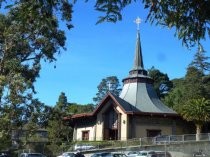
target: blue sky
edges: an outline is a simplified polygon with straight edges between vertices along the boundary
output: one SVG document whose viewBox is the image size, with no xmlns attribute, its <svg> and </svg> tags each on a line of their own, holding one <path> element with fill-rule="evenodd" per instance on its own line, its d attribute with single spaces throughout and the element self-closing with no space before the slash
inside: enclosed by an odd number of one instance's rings
<svg viewBox="0 0 210 157">
<path fill-rule="evenodd" d="M 96 21 L 101 14 L 93 9 L 93 4 L 80 1 L 78 1 L 74 8 L 73 21 L 74 28 L 70 31 L 66 30 L 67 40 L 66 45 L 67 51 L 62 51 L 61 55 L 58 55 L 56 63 L 43 63 L 42 69 L 40 74 L 40 78 L 37 79 L 35 86 L 37 92 L 36 96 L 39 100 L 47 105 L 55 105 L 61 92 L 65 92 L 69 102 L 75 102 L 81 104 L 93 103 L 92 98 L 97 94 L 97 87 L 103 78 L 110 76 L 117 76 L 120 81 L 127 76 L 133 65 L 136 37 L 136 24 L 133 22 L 138 15 L 143 21 L 140 26 L 141 44 L 145 69 L 149 69 L 153 66 L 162 72 L 167 73 L 170 79 L 179 78 L 185 75 L 188 64 L 192 61 L 195 49 L 189 50 L 182 46 L 182 42 L 177 39 L 174 35 L 174 29 L 171 30 L 150 24 L 145 22 L 147 11 L 142 8 L 141 3 L 135 3 L 125 8 L 122 13 L 123 17 L 123 20 L 116 23 L 103 23 L 95 26 Z M 207 40 L 204 43 L 206 51 L 210 49 L 210 45 L 207 45 Z M 206 55 L 210 56 L 209 51 Z M 53 68 L 55 64 L 57 68 Z"/>
</svg>

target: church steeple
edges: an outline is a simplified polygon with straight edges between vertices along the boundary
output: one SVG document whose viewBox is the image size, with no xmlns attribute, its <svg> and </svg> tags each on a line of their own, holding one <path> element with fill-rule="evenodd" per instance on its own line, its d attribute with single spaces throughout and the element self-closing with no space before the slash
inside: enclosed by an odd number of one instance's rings
<svg viewBox="0 0 210 157">
<path fill-rule="evenodd" d="M 161 114 L 170 113 L 175 114 L 175 112 L 163 104 L 159 99 L 154 89 L 153 84 L 153 79 L 148 76 L 147 72 L 144 68 L 142 53 L 141 46 L 140 38 L 139 23 L 140 25 L 142 19 L 138 18 L 134 21 L 137 25 L 137 36 L 135 52 L 134 60 L 134 64 L 133 68 L 129 72 L 129 76 L 124 79 L 123 80 L 123 88 L 121 93 L 119 97 L 127 102 L 133 106 L 138 110 L 142 112 L 149 113 L 156 113 Z"/>
<path fill-rule="evenodd" d="M 143 59 L 141 45 L 140 37 L 140 33 L 139 26 L 141 22 L 141 20 L 138 16 L 134 22 L 137 24 L 137 34 L 136 45 L 135 50 L 134 63 L 133 67 L 129 73 L 129 75 L 133 77 L 135 75 L 137 76 L 142 75 L 147 76 L 147 72 L 144 68 Z"/>
<path fill-rule="evenodd" d="M 136 45 L 135 54 L 134 63 L 133 70 L 140 70 L 144 69 L 143 60 L 141 47 L 140 38 L 140 33 L 138 29 L 137 32 L 137 36 Z"/>
</svg>

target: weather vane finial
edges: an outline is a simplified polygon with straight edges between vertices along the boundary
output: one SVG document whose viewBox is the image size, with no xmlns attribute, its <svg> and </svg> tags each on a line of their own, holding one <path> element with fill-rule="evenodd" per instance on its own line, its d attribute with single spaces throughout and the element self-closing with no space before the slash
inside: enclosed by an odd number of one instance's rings
<svg viewBox="0 0 210 157">
<path fill-rule="evenodd" d="M 142 21 L 142 18 L 141 20 L 138 16 L 134 21 L 137 25 L 137 30 L 139 30 L 139 26 Z"/>
</svg>

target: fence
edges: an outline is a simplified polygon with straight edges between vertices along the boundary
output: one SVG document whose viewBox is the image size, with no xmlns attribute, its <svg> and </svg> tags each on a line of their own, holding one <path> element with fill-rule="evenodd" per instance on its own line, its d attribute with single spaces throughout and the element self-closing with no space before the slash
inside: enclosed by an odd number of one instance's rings
<svg viewBox="0 0 210 157">
<path fill-rule="evenodd" d="M 186 154 L 191 157 L 194 155 L 192 154 L 200 153 L 202 152 L 208 155 L 210 155 L 210 133 L 203 133 L 198 135 L 194 134 L 176 135 L 165 135 L 153 137 L 148 137 L 131 139 L 127 140 L 107 141 L 93 141 L 85 142 L 85 144 L 93 146 L 91 149 L 82 150 L 88 153 L 93 153 L 99 151 L 133 151 L 146 150 L 163 151 L 172 153 L 176 154 L 172 156 L 181 157 L 186 157 Z M 76 144 L 83 145 L 84 141 Z"/>
<path fill-rule="evenodd" d="M 90 145 L 94 147 L 89 147 L 92 148 L 100 149 L 103 148 L 110 148 L 121 147 L 119 148 L 126 147 L 126 148 L 131 147 L 137 146 L 139 147 L 144 146 L 148 146 L 172 144 L 179 144 L 188 142 L 205 141 L 210 141 L 210 133 L 204 133 L 200 134 L 194 134 L 176 135 L 162 135 L 154 137 L 148 137 L 138 138 L 126 140 L 119 140 L 111 141 L 113 140 L 103 141 L 95 141 L 85 142 L 86 145 Z M 80 145 L 84 145 L 84 141 L 80 141 L 79 144 Z"/>
<path fill-rule="evenodd" d="M 178 135 L 163 135 L 150 138 L 152 137 L 150 137 L 140 138 L 139 141 L 141 142 L 139 142 L 141 146 L 148 145 L 155 145 L 164 144 L 162 145 L 167 144 L 175 144 L 188 142 L 199 141 L 210 141 L 210 133 L 204 133 L 200 134 L 194 134 Z"/>
</svg>

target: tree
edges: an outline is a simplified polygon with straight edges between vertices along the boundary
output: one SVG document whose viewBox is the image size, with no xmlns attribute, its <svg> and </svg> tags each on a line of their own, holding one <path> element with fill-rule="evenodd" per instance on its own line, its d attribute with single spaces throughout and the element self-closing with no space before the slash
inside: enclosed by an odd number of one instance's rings
<svg viewBox="0 0 210 157">
<path fill-rule="evenodd" d="M 199 135 L 201 132 L 202 127 L 206 122 L 210 121 L 210 99 L 209 101 L 210 92 L 209 88 L 210 82 L 209 75 L 205 75 L 201 69 L 198 67 L 192 65 L 194 64 L 190 64 L 187 69 L 187 73 L 183 79 L 179 79 L 173 80 L 174 84 L 174 87 L 170 93 L 166 96 L 164 100 L 168 105 L 173 107 L 183 118 L 194 123 L 196 127 L 197 139 L 198 141 L 199 139 Z"/>
<path fill-rule="evenodd" d="M 68 114 L 76 114 L 85 113 L 89 113 L 93 112 L 94 108 L 94 105 L 93 104 L 89 104 L 83 105 L 75 103 L 70 103 L 68 107 Z"/>
<path fill-rule="evenodd" d="M 183 102 L 185 99 L 184 100 L 185 95 L 184 91 L 185 87 L 184 88 L 185 83 L 184 82 L 184 78 L 179 78 L 181 79 L 174 79 L 172 80 L 173 84 L 173 87 L 164 98 L 163 100 L 166 105 L 172 108 L 179 113 L 180 107 L 182 107 Z"/>
<path fill-rule="evenodd" d="M 56 104 L 52 109 L 48 123 L 47 129 L 48 131 L 49 141 L 52 146 L 54 145 L 56 148 L 56 145 L 60 146 L 62 143 L 69 142 L 72 140 L 73 133 L 73 129 L 67 125 L 64 124 L 63 117 L 67 116 L 68 114 L 68 109 L 70 104 L 67 101 L 67 97 L 66 97 L 64 92 L 60 92 L 62 93 L 59 95 L 58 101 Z"/>
<path fill-rule="evenodd" d="M 210 74 L 203 76 L 202 81 L 204 85 L 204 90 L 206 94 L 205 95 L 206 98 L 210 98 Z"/>
<path fill-rule="evenodd" d="M 20 127 L 15 127 L 17 128 L 11 127 L 14 131 L 20 132 L 25 138 L 24 139 L 20 139 L 20 141 L 18 141 L 19 148 L 28 147 L 26 146 L 32 142 L 43 142 L 43 138 L 37 136 L 37 132 L 41 130 L 45 129 L 48 124 L 48 120 L 51 112 L 50 107 L 49 107 L 42 103 L 37 99 L 34 99 L 31 104 L 27 106 L 22 109 L 23 114 L 20 114 L 21 119 L 20 120 Z M 25 133 L 22 133 L 23 132 Z"/>
<path fill-rule="evenodd" d="M 170 90 L 173 86 L 173 84 L 169 79 L 168 75 L 161 72 L 157 69 L 156 70 L 153 66 L 152 68 L 148 70 L 149 74 L 149 75 L 154 81 L 154 87 L 158 96 L 161 98 L 163 98 Z"/>
<path fill-rule="evenodd" d="M 28 118 L 24 111 L 30 110 L 30 106 L 34 103 L 33 95 L 35 92 L 34 83 L 39 75 L 41 67 L 41 61 L 52 62 L 56 60 L 55 55 L 59 53 L 61 48 L 65 50 L 65 44 L 66 38 L 63 30 L 60 29 L 58 22 L 59 19 L 65 21 L 69 30 L 71 27 L 71 19 L 72 5 L 67 1 L 57 0 L 59 1 L 51 1 L 33 0 L 29 1 L 25 0 L 16 0 L 14 1 L 10 1 L 6 4 L 1 6 L 1 7 L 6 5 L 4 12 L 1 12 L 0 17 L 0 90 L 1 117 L 0 121 L 9 123 L 7 127 L 2 129 L 9 128 L 6 132 L 9 134 L 12 129 L 16 129 L 22 126 Z M 0 3 L 7 2 L 3 0 Z"/>
<path fill-rule="evenodd" d="M 208 75 L 204 75 L 200 70 L 193 66 L 189 66 L 187 69 L 187 72 L 184 78 L 172 80 L 174 85 L 174 86 L 170 92 L 166 95 L 163 101 L 168 105 L 172 107 L 179 113 L 179 109 L 181 109 L 182 105 L 187 101 L 193 99 L 204 98 L 208 99 L 210 95 L 210 89 L 209 91 L 210 83 L 210 76 Z"/>
<path fill-rule="evenodd" d="M 186 102 L 182 108 L 181 113 L 182 117 L 188 121 L 193 121 L 196 127 L 196 140 L 200 140 L 199 138 L 201 131 L 201 129 L 204 123 L 210 121 L 210 101 L 204 98 L 200 98 L 196 99 L 191 99 Z"/>
<path fill-rule="evenodd" d="M 0 7 L 5 6 L 4 11 L 0 15 L 0 89 L 0 123 L 7 125 L 7 127 L 0 127 L 0 132 L 4 132 L 5 136 L 4 137 L 11 135 L 11 130 L 18 129 L 28 123 L 32 124 L 32 122 L 38 118 L 36 113 L 31 113 L 34 111 L 33 107 L 37 104 L 33 98 L 33 94 L 35 93 L 34 83 L 39 75 L 41 67 L 41 61 L 52 62 L 56 60 L 55 55 L 59 53 L 61 48 L 65 50 L 65 44 L 66 38 L 63 30 L 61 30 L 58 23 L 59 19 L 65 21 L 69 30 L 71 27 L 71 19 L 72 5 L 67 1 L 57 0 L 59 1 L 51 1 L 33 0 L 29 1 L 25 0 L 20 0 L 10 1 L 4 5 L 1 4 L 8 1 L 0 1 Z M 33 123 L 39 122 L 37 121 Z"/>
<path fill-rule="evenodd" d="M 61 16 L 56 16 L 57 12 L 61 13 L 62 19 L 67 21 L 67 25 L 71 28 L 71 24 L 70 23 L 71 19 L 72 5 L 66 1 L 47 1 L 37 0 L 27 1 L 23 1 L 16 1 L 8 6 L 7 7 L 5 15 L 0 14 L 0 42 L 1 46 L 0 53 L 0 93 L 1 103 L 7 99 L 11 102 L 15 99 L 26 98 L 22 95 L 27 91 L 28 94 L 30 89 L 35 93 L 33 84 L 38 76 L 41 68 L 41 60 L 52 62 L 52 61 L 56 60 L 55 55 L 60 52 L 60 48 L 65 48 L 65 42 L 66 38 L 63 30 L 60 30 L 57 18 Z M 7 89 L 8 96 L 3 96 Z M 18 104 L 23 102 L 19 101 Z"/>
<path fill-rule="evenodd" d="M 196 67 L 190 66 L 187 68 L 187 72 L 185 76 L 184 85 L 185 88 L 183 89 L 185 93 L 185 99 L 191 99 L 205 97 L 206 93 L 207 94 L 204 87 L 205 85 L 202 80 L 203 76 L 204 76 L 202 72 L 198 69 Z"/>
<path fill-rule="evenodd" d="M 180 88 L 175 88 L 171 90 L 169 94 L 165 96 L 163 100 L 164 101 L 164 105 L 165 104 L 171 108 L 172 108 L 178 112 L 179 114 L 180 109 L 181 111 L 180 106 L 182 106 L 182 105 L 184 94 Z"/>
<path fill-rule="evenodd" d="M 72 141 L 73 137 L 73 130 L 71 127 L 64 123 L 63 119 L 64 115 L 57 109 L 59 108 L 53 107 L 52 110 L 51 115 L 49 119 L 47 128 L 48 134 L 48 143 L 47 147 L 53 152 L 50 153 L 53 153 L 55 155 L 63 151 L 67 150 L 67 148 L 62 148 L 62 145 L 66 143 L 70 143 Z"/>
<path fill-rule="evenodd" d="M 162 1 L 154 0 L 144 0 L 142 1 L 144 8 L 149 10 L 148 16 L 146 20 L 157 25 L 165 26 L 169 28 L 175 28 L 175 34 L 187 47 L 196 45 L 201 40 L 210 35 L 210 28 L 209 24 L 210 20 L 210 7 L 209 9 L 210 1 L 208 0 L 201 0 L 198 4 L 197 0 L 185 1 L 177 0 L 179 1 L 166 0 Z M 108 21 L 115 22 L 122 19 L 122 10 L 127 6 L 132 3 L 136 2 L 136 0 L 97 0 L 95 6 L 96 10 L 104 13 L 104 15 L 100 17 L 99 23 L 104 21 Z"/>
<path fill-rule="evenodd" d="M 111 76 L 104 78 L 97 87 L 98 88 L 98 92 L 96 93 L 96 97 L 92 98 L 94 99 L 92 100 L 96 102 L 96 104 L 99 104 L 102 99 L 104 98 L 108 91 L 118 96 L 121 90 L 120 87 L 119 81 L 117 77 L 115 76 Z"/>
<path fill-rule="evenodd" d="M 2 112 L 1 111 L 0 120 L 0 124 L 1 122 L 0 129 L 0 141 L 2 144 L 0 146 L 0 150 L 5 150 L 10 147 L 12 143 L 11 138 L 9 132 L 10 134 L 10 129 L 11 125 L 10 124 L 10 120 L 7 114 L 6 114 Z"/>
<path fill-rule="evenodd" d="M 204 75 L 205 71 L 210 71 L 210 62 L 209 64 L 208 59 L 210 59 L 210 57 L 205 56 L 205 52 L 207 51 L 204 51 L 203 46 L 199 44 L 199 47 L 195 55 L 194 54 L 194 58 L 191 64 L 190 65 L 195 67 L 200 70 Z"/>
<path fill-rule="evenodd" d="M 59 95 L 58 102 L 57 101 L 56 106 L 61 112 L 65 113 L 68 107 L 68 104 L 67 97 L 66 97 L 64 92 L 61 92 L 60 97 Z"/>
</svg>

